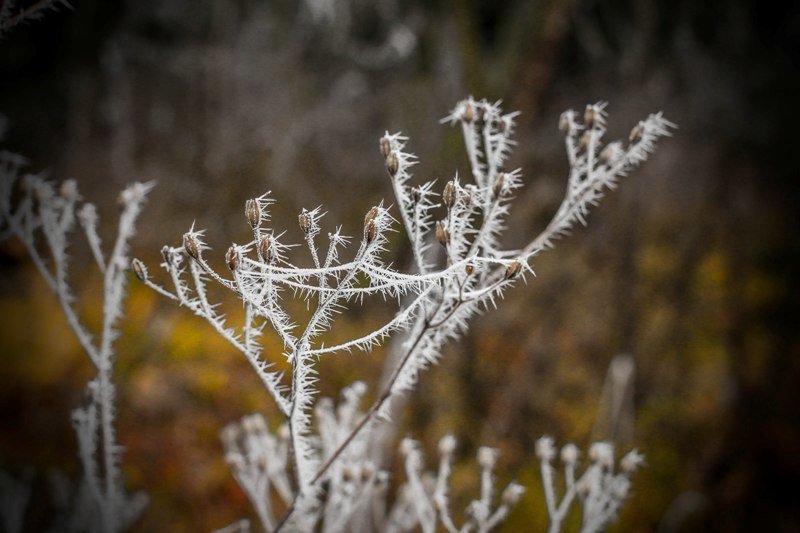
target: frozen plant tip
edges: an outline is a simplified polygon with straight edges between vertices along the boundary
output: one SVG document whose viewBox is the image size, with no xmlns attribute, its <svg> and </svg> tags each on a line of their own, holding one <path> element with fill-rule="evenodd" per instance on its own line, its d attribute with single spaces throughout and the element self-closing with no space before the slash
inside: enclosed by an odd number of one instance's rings
<svg viewBox="0 0 800 533">
<path fill-rule="evenodd" d="M 463 335 L 473 315 L 494 306 L 507 289 L 531 273 L 530 260 L 578 223 L 585 223 L 590 207 L 651 152 L 657 139 L 668 134 L 672 124 L 656 113 L 640 123 L 636 142 L 604 144 L 605 104 L 592 104 L 581 117 L 571 110 L 561 116 L 560 129 L 564 132 L 570 171 L 564 200 L 547 227 L 520 249 L 505 249 L 501 240 L 515 191 L 524 185 L 520 169 L 505 169 L 512 148 L 516 113 L 503 113 L 500 104 L 469 98 L 459 103 L 443 121 L 461 127 L 471 172 L 470 184 L 456 176 L 447 181 L 438 198 L 432 181 L 410 186 L 416 158 L 405 149 L 408 139 L 399 133 L 385 133 L 378 147 L 392 185 L 396 217 L 381 203 L 367 211 L 357 239 L 346 238 L 339 227 L 328 233 L 327 250 L 320 242 L 322 214 L 319 208 L 298 214 L 299 232 L 310 257 L 303 265 L 287 255 L 286 232 L 269 226 L 269 194 L 245 203 L 245 216 L 254 236 L 248 244 L 231 246 L 226 255 L 229 273 L 218 273 L 207 260 L 201 231 L 190 229 L 180 246 L 165 246 L 163 264 L 170 287 L 160 285 L 150 276 L 137 276 L 150 287 L 203 318 L 248 360 L 281 412 L 285 439 L 268 435 L 260 424 L 244 430 L 228 430 L 224 439 L 234 473 L 252 501 L 266 531 L 402 530 L 419 525 L 425 531 L 434 531 L 438 522 L 449 531 L 457 530 L 446 508 L 446 488 L 437 484 L 433 490 L 421 471 L 421 451 L 408 439 L 402 446 L 408 480 L 396 498 L 395 510 L 384 514 L 388 489 L 380 443 L 389 439 L 393 400 L 414 388 L 421 372 L 441 359 L 443 345 Z M 346 352 L 372 350 L 399 333 L 405 342 L 392 344 L 385 384 L 363 415 L 357 405 L 365 388 L 361 384 L 345 389 L 342 407 L 334 412 L 330 400 L 318 400 L 318 360 Z M 499 508 L 492 510 L 495 452 L 487 448 L 478 453 L 482 479 L 481 497 L 468 507 L 469 528 L 486 531 L 498 525 L 523 493 L 517 484 L 505 489 Z M 398 303 L 393 316 L 375 329 L 336 344 L 325 344 L 323 335 L 334 327 L 334 316 L 370 297 Z M 409 241 L 415 264 L 410 272 L 398 271 L 387 258 L 388 234 L 401 228 Z M 235 294 L 244 306 L 244 319 L 238 326 L 230 325 L 210 296 L 209 283 Z M 310 317 L 301 324 L 290 318 L 287 309 L 292 298 L 311 305 Z M 278 492 L 286 507 L 280 519 L 267 501 L 271 488 Z M 265 353 L 263 337 L 271 333 L 282 345 L 282 353 Z M 291 365 L 291 375 L 283 376 L 273 365 L 279 358 Z M 449 461 L 453 445 L 446 440 L 441 457 Z M 551 462 L 556 451 L 542 447 L 542 457 Z M 259 455 L 249 451 L 250 442 L 261 442 Z M 440 467 L 440 478 L 449 476 L 449 462 Z M 443 246 L 436 251 L 429 248 L 434 240 Z M 343 258 L 348 243 L 356 244 Z"/>
</svg>

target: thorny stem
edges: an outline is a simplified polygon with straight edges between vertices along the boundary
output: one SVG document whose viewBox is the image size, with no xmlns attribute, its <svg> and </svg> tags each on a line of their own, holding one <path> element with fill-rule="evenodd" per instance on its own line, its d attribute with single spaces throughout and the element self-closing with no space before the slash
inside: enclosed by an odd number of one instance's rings
<svg viewBox="0 0 800 533">
<path fill-rule="evenodd" d="M 446 317 L 435 322 L 430 321 L 440 312 L 445 300 L 441 300 L 430 318 L 426 318 L 423 326 L 416 338 L 392 373 L 382 393 L 373 403 L 367 412 L 343 441 L 319 469 L 308 485 L 316 484 L 366 425 L 370 422 L 385 403 L 392 395 L 392 388 L 421 341 L 425 338 L 427 333 L 440 327 L 448 321 L 463 304 L 475 299 L 463 300 L 463 288 L 468 278 L 466 276 L 459 288 L 459 299 Z M 298 494 L 274 531 L 277 533 L 284 526 L 295 510 Z M 500 280 L 493 285 L 493 290 L 505 280 Z"/>
</svg>

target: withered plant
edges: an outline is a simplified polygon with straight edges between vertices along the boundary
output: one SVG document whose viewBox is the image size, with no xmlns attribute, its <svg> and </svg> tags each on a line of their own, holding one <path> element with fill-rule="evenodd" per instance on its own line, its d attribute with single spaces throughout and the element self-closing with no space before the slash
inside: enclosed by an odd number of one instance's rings
<svg viewBox="0 0 800 533">
<path fill-rule="evenodd" d="M 514 191 L 523 185 L 521 169 L 504 169 L 514 143 L 515 113 L 504 114 L 498 104 L 467 98 L 442 121 L 461 127 L 472 176 L 465 182 L 455 176 L 438 193 L 432 181 L 413 187 L 410 170 L 417 161 L 406 149 L 407 137 L 387 133 L 378 143 L 394 193 L 394 213 L 381 202 L 367 212 L 355 238 L 344 237 L 339 227 L 328 234 L 326 251 L 320 247 L 322 210 L 303 210 L 297 219 L 311 260 L 305 265 L 294 264 L 284 233 L 270 225 L 269 209 L 274 200 L 267 194 L 245 202 L 245 217 L 252 230 L 252 241 L 230 245 L 225 255 L 228 273 L 216 272 L 206 259 L 210 252 L 201 231 L 192 227 L 177 246 L 164 246 L 162 266 L 170 277 L 170 289 L 155 282 L 144 263 L 135 259 L 131 267 L 141 281 L 204 319 L 249 361 L 283 416 L 283 423 L 274 433 L 261 415 L 251 415 L 223 429 L 222 438 L 233 473 L 253 504 L 263 528 L 268 531 L 407 531 L 419 527 L 424 531 L 488 531 L 503 521 L 522 495 L 523 487 L 511 482 L 496 504 L 493 476 L 496 451 L 482 447 L 478 455 L 481 478 L 480 496 L 467 507 L 460 527 L 450 509 L 448 482 L 456 440 L 448 436 L 441 441 L 439 470 L 426 474 L 418 444 L 406 438 L 400 445 L 407 480 L 391 498 L 380 445 L 391 429 L 392 400 L 414 388 L 421 372 L 441 359 L 443 345 L 462 336 L 475 313 L 493 307 L 505 291 L 532 272 L 530 260 L 579 223 L 585 224 L 588 211 L 623 176 L 644 161 L 673 125 L 657 112 L 634 127 L 627 142 L 604 143 L 605 103 L 588 105 L 583 115 L 568 110 L 560 117 L 570 169 L 564 200 L 546 228 L 520 249 L 504 249 L 501 240 Z M 553 530 L 559 530 L 566 509 L 576 500 L 583 504 L 585 530 L 594 531 L 610 521 L 627 493 L 619 488 L 641 459 L 636 452 L 623 458 L 623 472 L 615 478 L 613 454 L 609 445 L 596 445 L 591 452 L 592 461 L 585 474 L 575 481 L 576 450 L 567 447 L 563 452 L 569 489 L 562 502 L 556 505 L 550 463 L 555 454 L 549 440 L 543 440 L 539 450 Z M 344 352 L 373 350 L 395 333 L 405 338 L 385 360 L 390 366 L 385 384 L 363 413 L 360 406 L 366 387 L 358 382 L 344 390 L 339 405 L 317 395 L 317 361 Z M 334 327 L 333 317 L 371 296 L 398 303 L 393 317 L 375 330 L 340 344 L 326 344 L 324 334 Z M 410 273 L 393 268 L 387 258 L 387 234 L 399 226 L 409 239 L 415 265 Z M 244 323 L 232 327 L 206 290 L 209 281 L 233 292 L 244 307 Z M 300 325 L 286 311 L 291 298 L 312 303 L 310 318 Z M 283 353 L 265 353 L 261 340 L 269 329 L 281 340 Z M 283 377 L 273 364 L 280 357 L 291 365 L 291 374 Z M 350 242 L 358 245 L 351 257 L 339 259 Z"/>
</svg>

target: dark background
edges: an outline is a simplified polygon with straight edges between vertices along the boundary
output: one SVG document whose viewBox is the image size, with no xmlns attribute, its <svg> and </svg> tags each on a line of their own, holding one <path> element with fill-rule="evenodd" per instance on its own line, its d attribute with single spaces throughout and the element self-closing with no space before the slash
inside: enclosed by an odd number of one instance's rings
<svg viewBox="0 0 800 533">
<path fill-rule="evenodd" d="M 466 95 L 504 101 L 506 110 L 521 110 L 512 167 L 521 166 L 527 187 L 518 195 L 506 242 L 515 247 L 543 228 L 562 197 L 568 168 L 556 125 L 561 111 L 609 100 L 609 138 L 621 137 L 650 112 L 662 110 L 680 129 L 592 213 L 589 223 L 533 262 L 538 276 L 510 293 L 498 311 L 475 319 L 470 335 L 447 349 L 444 363 L 424 375 L 401 430 L 420 439 L 433 457 L 437 438 L 452 430 L 461 441 L 455 498 L 466 503 L 475 489 L 472 456 L 481 443 L 501 447 L 500 479 L 516 478 L 530 489 L 504 530 L 517 531 L 546 524 L 532 443 L 543 433 L 586 446 L 592 438 L 615 437 L 621 452 L 634 445 L 646 454 L 649 465 L 636 476 L 634 496 L 624 509 L 618 530 L 800 531 L 800 417 L 798 339 L 798 149 L 800 118 L 798 56 L 799 9 L 765 2 L 509 1 L 341 2 L 331 16 L 315 16 L 304 2 L 82 1 L 10 30 L 0 43 L 0 112 L 5 116 L 3 148 L 27 156 L 32 172 L 46 170 L 55 181 L 72 177 L 105 220 L 115 220 L 114 196 L 130 180 L 157 180 L 132 250 L 152 265 L 162 244 L 175 244 L 195 219 L 218 251 L 247 236 L 241 209 L 244 201 L 269 189 L 279 201 L 274 223 L 300 235 L 294 222 L 298 209 L 324 204 L 328 227 L 338 224 L 354 235 L 368 206 L 391 195 L 376 145 L 384 130 L 405 132 L 419 159 L 418 180 L 469 174 L 459 133 L 437 122 Z M 128 487 L 148 492 L 153 500 L 136 527 L 140 530 L 211 530 L 252 512 L 226 469 L 216 434 L 224 424 L 254 410 L 275 414 L 245 362 L 204 324 L 137 285 L 132 285 L 126 325 L 118 348 L 119 424 Z M 77 475 L 76 447 L 68 418 L 92 372 L 54 302 L 17 243 L 0 247 L 2 336 L 0 467 L 18 477 L 34 467 L 32 510 L 47 508 L 47 472 L 56 468 Z M 637 370 L 627 415 L 633 424 L 612 434 L 603 429 L 601 393 L 608 364 L 617 353 L 633 354 Z M 331 395 L 355 378 L 375 387 L 383 360 L 381 351 L 322 364 L 323 393 Z M 78 267 L 73 278 L 88 322 L 98 318 L 98 277 Z M 390 310 L 376 303 L 340 318 L 342 331 L 362 331 Z M 48 525 L 29 512 L 31 531 Z M 398 264 L 409 255 L 398 237 Z M 111 223 L 101 231 L 107 242 L 114 233 Z M 75 264 L 89 256 L 77 246 Z"/>
</svg>

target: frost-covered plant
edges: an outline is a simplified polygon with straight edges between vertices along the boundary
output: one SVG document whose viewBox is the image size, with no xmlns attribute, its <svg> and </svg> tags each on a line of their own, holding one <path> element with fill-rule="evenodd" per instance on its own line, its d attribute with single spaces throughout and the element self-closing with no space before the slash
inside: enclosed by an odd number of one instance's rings
<svg viewBox="0 0 800 533">
<path fill-rule="evenodd" d="M 86 386 L 86 404 L 72 411 L 72 421 L 77 435 L 79 458 L 84 472 L 80 487 L 67 492 L 72 499 L 68 527 L 78 530 L 101 531 L 121 531 L 136 519 L 146 504 L 147 498 L 143 493 L 129 494 L 125 491 L 120 462 L 121 447 L 118 443 L 114 424 L 116 391 L 113 381 L 115 355 L 114 343 L 118 336 L 117 324 L 123 315 L 122 307 L 127 276 L 129 242 L 135 231 L 135 224 L 151 184 L 134 183 L 119 195 L 120 216 L 116 239 L 110 255 L 103 254 L 100 237 L 97 230 L 98 217 L 95 205 L 83 201 L 73 180 L 64 181 L 59 187 L 39 176 L 20 173 L 26 162 L 23 157 L 0 151 L 0 240 L 15 237 L 23 244 L 48 287 L 56 296 L 69 325 L 98 373 Z M 97 266 L 103 275 L 102 323 L 98 332 L 93 333 L 81 319 L 75 305 L 76 297 L 70 285 L 69 273 L 70 259 L 68 249 L 77 223 L 84 235 Z"/>
<path fill-rule="evenodd" d="M 504 291 L 531 272 L 529 260 L 579 223 L 584 223 L 588 211 L 617 180 L 646 159 L 660 137 L 668 135 L 671 124 L 658 113 L 637 124 L 628 141 L 604 144 L 605 103 L 589 105 L 582 117 L 570 110 L 562 115 L 560 127 L 565 134 L 570 171 L 565 199 L 546 229 L 520 249 L 504 249 L 500 241 L 514 190 L 522 186 L 521 170 L 504 170 L 512 147 L 515 113 L 504 114 L 498 104 L 467 98 L 442 121 L 462 127 L 472 176 L 469 184 L 454 176 L 437 195 L 433 181 L 412 187 L 410 170 L 417 161 L 406 149 L 407 137 L 387 133 L 378 143 L 393 187 L 400 223 L 409 239 L 415 263 L 413 272 L 399 272 L 386 260 L 387 233 L 395 230 L 395 219 L 382 202 L 369 210 L 356 240 L 343 236 L 340 227 L 329 234 L 326 254 L 319 248 L 321 209 L 303 210 L 297 218 L 312 264 L 300 267 L 289 260 L 285 234 L 270 226 L 268 210 L 273 201 L 268 194 L 247 201 L 244 211 L 254 237 L 244 245 L 232 244 L 224 257 L 230 273 L 221 275 L 209 265 L 202 230 L 192 229 L 183 236 L 182 246 L 164 246 L 162 266 L 171 277 L 171 290 L 155 283 L 143 262 L 135 259 L 131 267 L 144 283 L 203 318 L 248 359 L 286 420 L 278 434 L 272 436 L 261 422 L 243 433 L 226 429 L 225 444 L 238 480 L 250 497 L 266 530 L 329 528 L 334 523 L 352 525 L 356 514 L 380 505 L 384 494 L 377 488 L 354 487 L 353 502 L 343 506 L 335 481 L 345 468 L 379 481 L 378 463 L 367 452 L 371 440 L 378 440 L 391 414 L 391 400 L 414 388 L 421 371 L 440 360 L 443 344 L 464 334 L 471 316 L 493 305 Z M 385 385 L 362 417 L 355 401 L 344 401 L 346 415 L 332 416 L 324 400 L 316 401 L 317 360 L 342 352 L 371 350 L 397 331 L 407 336 Z M 333 327 L 334 316 L 371 295 L 399 303 L 395 314 L 387 323 L 353 340 L 326 346 L 321 335 Z M 429 492 L 424 487 L 410 490 L 413 511 L 407 525 L 433 531 L 438 520 L 446 529 L 455 528 L 446 510 L 447 491 Z M 209 279 L 235 294 L 244 304 L 244 322 L 238 328 L 230 326 L 206 290 Z M 470 508 L 468 528 L 487 529 L 503 518 L 519 492 L 514 488 L 501 512 L 489 513 L 489 496 Z M 286 381 L 267 357 L 259 340 L 269 325 L 283 344 L 283 359 L 291 365 L 291 376 Z M 310 319 L 300 326 L 287 314 L 285 301 L 290 297 L 315 304 Z M 410 487 L 421 466 L 413 446 L 407 443 L 405 456 Z M 277 522 L 268 501 L 272 487 L 289 507 Z M 266 452 L 248 455 L 248 434 L 269 443 L 257 448 Z M 351 259 L 340 261 L 340 252 L 352 239 L 359 244 Z M 316 429 L 311 421 L 314 410 L 321 414 Z M 429 248 L 437 241 L 439 254 Z M 379 530 L 386 524 L 371 522 Z"/>
<path fill-rule="evenodd" d="M 555 533 L 560 531 L 573 503 L 578 502 L 582 510 L 582 532 L 587 533 L 599 531 L 615 520 L 619 509 L 630 493 L 631 483 L 630 476 L 644 463 L 644 457 L 634 448 L 619 461 L 619 471 L 615 474 L 614 446 L 607 442 L 597 442 L 591 445 L 588 456 L 590 461 L 583 474 L 576 480 L 576 471 L 580 455 L 579 449 L 573 444 L 567 444 L 560 450 L 560 459 L 563 465 L 565 490 L 560 500 L 557 496 L 554 462 L 557 453 L 552 437 L 543 437 L 536 442 L 536 453 L 540 461 L 540 467 L 546 505 L 550 519 L 549 532 Z"/>
<path fill-rule="evenodd" d="M 393 503 L 389 507 L 387 495 L 390 485 L 389 474 L 365 457 L 366 440 L 360 437 L 344 451 L 327 478 L 327 501 L 322 522 L 322 531 L 410 531 L 418 526 L 424 531 L 435 531 L 438 523 L 449 532 L 466 531 L 487 531 L 502 521 L 525 491 L 519 484 L 511 483 L 503 490 L 498 507 L 493 510 L 494 484 L 493 471 L 497 456 L 496 450 L 483 447 L 478 451 L 478 462 L 481 469 L 480 497 L 469 504 L 465 523 L 458 529 L 449 510 L 449 482 L 457 439 L 448 434 L 439 441 L 440 464 L 435 472 L 423 471 L 424 461 L 418 443 L 408 438 L 402 440 L 399 447 L 407 480 L 398 489 Z M 274 487 L 281 500 L 288 506 L 293 502 L 293 491 L 287 469 L 290 442 L 288 425 L 281 425 L 276 434 L 269 432 L 265 419 L 259 414 L 253 414 L 225 427 L 222 438 L 227 460 L 236 478 L 251 500 L 262 523 L 274 528 L 275 515 L 271 505 L 270 488 Z M 343 390 L 341 402 L 336 407 L 329 398 L 320 399 L 315 408 L 320 445 L 327 455 L 332 454 L 363 415 L 358 407 L 367 386 L 357 381 Z"/>
</svg>

